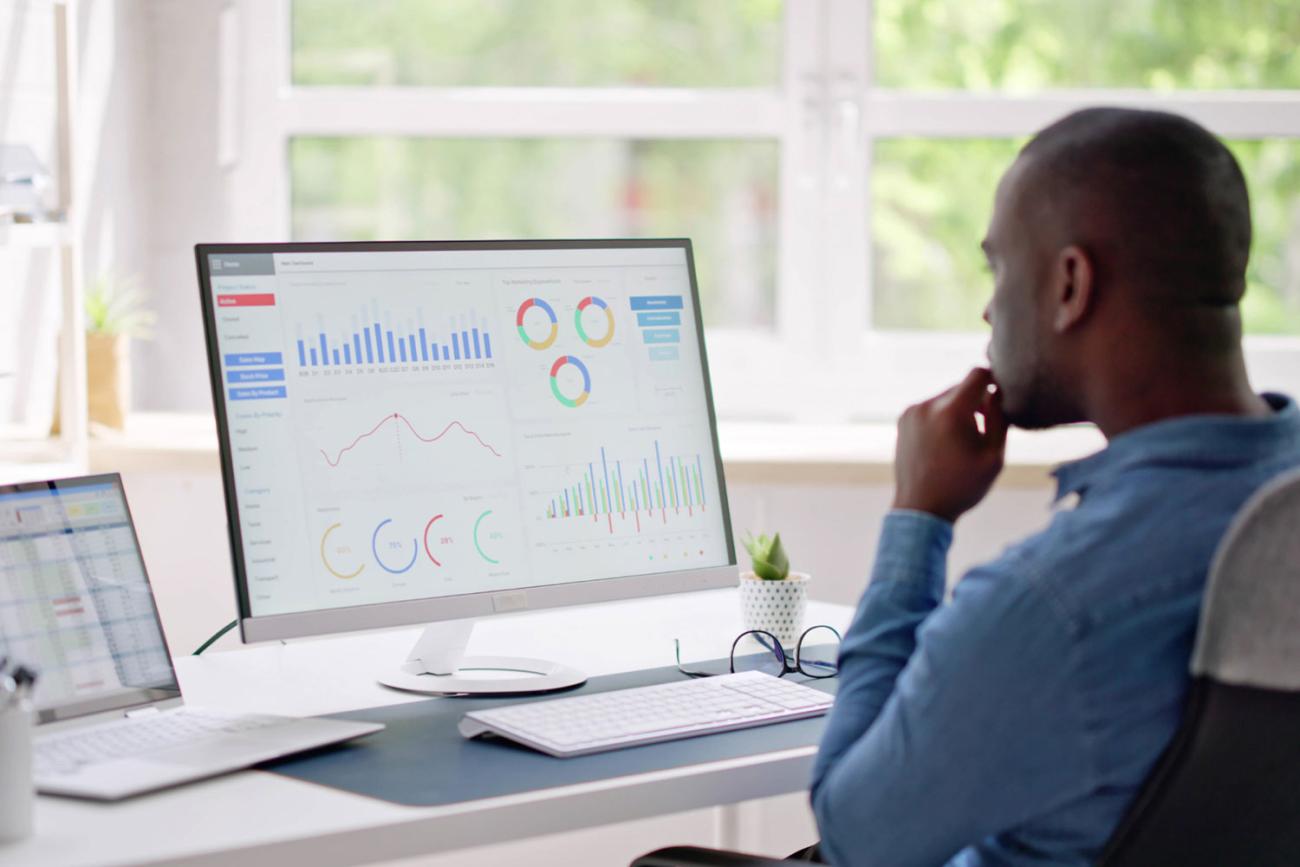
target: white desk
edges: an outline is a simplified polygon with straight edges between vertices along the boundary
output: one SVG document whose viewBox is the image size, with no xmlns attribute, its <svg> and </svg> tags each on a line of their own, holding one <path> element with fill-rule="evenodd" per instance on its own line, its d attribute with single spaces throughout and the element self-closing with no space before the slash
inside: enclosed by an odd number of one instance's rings
<svg viewBox="0 0 1300 867">
<path fill-rule="evenodd" d="M 38 799 L 35 836 L 21 843 L 0 847 L 0 865 L 216 865 L 353 865 L 410 857 L 795 792 L 807 786 L 814 749 L 806 748 L 434 808 L 404 807 L 261 772 L 249 771 L 115 804 L 99 804 L 44 797 Z M 569 662 L 593 676 L 672 664 L 672 638 L 681 637 L 685 649 L 701 648 L 696 658 L 725 656 L 732 638 L 741 630 L 735 589 L 487 619 L 478 625 L 469 652 L 533 656 Z M 416 635 L 412 629 L 268 645 L 176 660 L 184 697 L 192 704 L 262 712 L 315 715 L 423 699 L 382 688 L 373 681 L 377 672 L 402 661 Z M 846 606 L 811 603 L 807 624 L 826 623 L 844 630 L 852 613 Z"/>
</svg>

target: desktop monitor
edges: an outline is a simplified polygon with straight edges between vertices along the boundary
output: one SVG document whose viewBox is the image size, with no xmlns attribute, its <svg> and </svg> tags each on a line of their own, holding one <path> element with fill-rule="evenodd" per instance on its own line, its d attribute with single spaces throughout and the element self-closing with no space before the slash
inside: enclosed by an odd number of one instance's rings
<svg viewBox="0 0 1300 867">
<path fill-rule="evenodd" d="M 736 563 L 710 389 L 691 245 L 687 239 L 655 240 L 313 243 L 198 245 L 196 252 L 243 641 L 252 641 L 403 625 L 430 624 L 405 663 L 379 679 L 392 687 L 437 693 L 530 691 L 580 683 L 586 675 L 566 666 L 538 660 L 463 657 L 473 619 L 500 613 L 715 588 L 734 584 Z"/>
</svg>

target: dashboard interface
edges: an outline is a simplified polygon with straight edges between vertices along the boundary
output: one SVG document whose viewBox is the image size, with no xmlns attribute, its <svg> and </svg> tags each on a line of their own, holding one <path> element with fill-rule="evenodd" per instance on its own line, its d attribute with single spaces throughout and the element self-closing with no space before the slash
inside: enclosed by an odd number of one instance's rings
<svg viewBox="0 0 1300 867">
<path fill-rule="evenodd" d="M 733 561 L 686 246 L 208 253 L 209 325 L 218 369 L 248 616 L 259 616 L 729 565 Z"/>
</svg>

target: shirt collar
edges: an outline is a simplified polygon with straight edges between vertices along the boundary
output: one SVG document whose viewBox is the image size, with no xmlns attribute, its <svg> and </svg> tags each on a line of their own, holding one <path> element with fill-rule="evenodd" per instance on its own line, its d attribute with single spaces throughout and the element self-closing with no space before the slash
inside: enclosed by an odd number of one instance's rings
<svg viewBox="0 0 1300 867">
<path fill-rule="evenodd" d="M 1148 424 L 1114 437 L 1103 450 L 1085 458 L 1058 466 L 1053 472 L 1057 485 L 1056 501 L 1072 494 L 1082 495 L 1089 487 L 1104 477 L 1138 465 L 1168 463 L 1190 466 L 1221 467 L 1246 463 L 1275 449 L 1280 439 L 1300 442 L 1300 412 L 1294 400 L 1282 394 L 1264 393 L 1263 397 L 1275 411 L 1269 417 L 1245 417 L 1225 415 L 1200 415 L 1177 417 Z"/>
</svg>

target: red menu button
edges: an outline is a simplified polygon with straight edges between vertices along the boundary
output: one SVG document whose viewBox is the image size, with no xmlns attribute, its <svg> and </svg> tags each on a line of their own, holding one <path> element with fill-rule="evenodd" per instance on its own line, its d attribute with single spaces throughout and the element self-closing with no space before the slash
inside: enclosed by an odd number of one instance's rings
<svg viewBox="0 0 1300 867">
<path fill-rule="evenodd" d="M 217 295 L 217 307 L 232 307 L 275 306 L 275 296 L 271 293 L 263 293 L 261 294 L 223 294 Z"/>
</svg>

